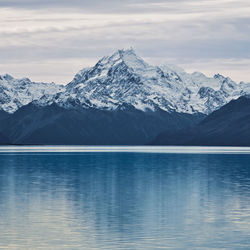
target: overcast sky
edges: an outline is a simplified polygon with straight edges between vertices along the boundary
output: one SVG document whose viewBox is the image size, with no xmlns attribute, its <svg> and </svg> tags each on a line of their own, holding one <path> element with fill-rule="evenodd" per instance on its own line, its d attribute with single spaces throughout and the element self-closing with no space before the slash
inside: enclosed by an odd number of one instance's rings
<svg viewBox="0 0 250 250">
<path fill-rule="evenodd" d="M 29 77 L 35 81 L 54 81 L 60 83 L 68 83 L 77 71 L 84 67 L 94 65 L 96 61 L 105 55 L 113 53 L 116 49 L 125 48 L 132 46 L 138 54 L 150 63 L 155 64 L 171 63 L 181 66 L 189 72 L 200 71 L 210 76 L 218 72 L 230 77 L 234 80 L 250 82 L 250 0 L 244 0 L 139 0 L 46 0 L 0 0 L 0 74 L 9 73 L 16 77 Z"/>
</svg>

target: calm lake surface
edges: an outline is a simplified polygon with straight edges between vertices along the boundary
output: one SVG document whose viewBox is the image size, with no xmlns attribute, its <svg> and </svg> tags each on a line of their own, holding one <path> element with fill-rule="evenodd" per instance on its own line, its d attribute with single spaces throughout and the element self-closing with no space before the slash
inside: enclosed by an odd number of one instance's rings
<svg viewBox="0 0 250 250">
<path fill-rule="evenodd" d="M 250 249 L 250 148 L 151 147 L 7 147 L 0 147 L 0 249 L 159 249 Z"/>
</svg>

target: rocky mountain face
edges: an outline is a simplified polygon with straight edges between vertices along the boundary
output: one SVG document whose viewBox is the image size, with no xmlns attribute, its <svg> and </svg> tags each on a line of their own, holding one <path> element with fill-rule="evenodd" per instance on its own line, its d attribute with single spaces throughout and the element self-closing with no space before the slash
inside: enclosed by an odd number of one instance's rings
<svg viewBox="0 0 250 250">
<path fill-rule="evenodd" d="M 11 76 L 7 74 L 0 77 L 0 110 L 10 113 L 13 113 L 23 106 L 24 106 L 34 101 L 38 101 L 40 105 L 44 104 L 47 105 L 51 104 L 51 102 L 56 94 L 60 92 L 64 89 L 64 86 L 53 83 L 38 83 L 30 81 L 30 79 L 26 78 L 20 79 L 16 79 Z"/>
<path fill-rule="evenodd" d="M 16 79 L 9 75 L 0 76 L 0 133 L 5 141 L 16 144 L 61 144 L 116 145 L 140 145 L 150 143 L 158 135 L 164 131 L 174 134 L 178 131 L 193 127 L 208 115 L 233 100 L 250 93 L 250 84 L 242 83 L 238 84 L 230 79 L 218 74 L 211 78 L 197 72 L 190 74 L 178 67 L 173 65 L 157 66 L 150 65 L 136 55 L 133 49 L 115 51 L 113 55 L 102 58 L 92 67 L 81 70 L 70 83 L 64 86 L 51 83 L 35 83 L 26 78 L 22 79 Z"/>
<path fill-rule="evenodd" d="M 133 49 L 119 50 L 112 55 L 103 58 L 93 67 L 81 70 L 70 83 L 65 86 L 45 83 L 35 83 L 26 78 L 18 80 L 8 75 L 0 76 L 0 109 L 10 113 L 13 113 L 21 107 L 32 102 L 39 106 L 45 106 L 54 103 L 67 109 L 71 109 L 77 107 L 90 108 L 94 108 L 102 110 L 114 110 L 123 106 L 131 106 L 138 110 L 146 111 L 149 110 L 153 111 L 160 109 L 169 112 L 174 112 L 191 114 L 198 113 L 208 114 L 221 107 L 230 101 L 246 94 L 250 93 L 250 84 L 241 83 L 237 84 L 230 79 L 218 74 L 211 78 L 207 77 L 203 74 L 197 72 L 190 74 L 175 66 L 152 66 L 136 55 Z"/>
</svg>

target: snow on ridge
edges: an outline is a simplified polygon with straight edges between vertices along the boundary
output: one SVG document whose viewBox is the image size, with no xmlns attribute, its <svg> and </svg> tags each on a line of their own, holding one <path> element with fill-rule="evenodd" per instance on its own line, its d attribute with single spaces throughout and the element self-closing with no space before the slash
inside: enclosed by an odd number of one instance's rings
<svg viewBox="0 0 250 250">
<path fill-rule="evenodd" d="M 70 109 L 76 107 L 104 109 L 114 110 L 121 106 L 132 106 L 136 109 L 144 111 L 161 109 L 170 112 L 176 111 L 182 113 L 201 113 L 208 114 L 224 105 L 231 100 L 250 93 L 250 84 L 241 83 L 237 84 L 229 78 L 218 74 L 210 78 L 199 72 L 189 74 L 179 67 L 174 65 L 152 66 L 136 55 L 134 49 L 126 49 L 118 50 L 110 56 L 106 56 L 99 60 L 93 67 L 85 68 L 79 71 L 71 82 L 65 86 L 57 85 L 53 83 L 35 83 L 26 78 L 20 79 L 16 79 L 9 75 L 0 76 L 0 109 L 12 113 L 24 105 L 35 101 L 37 105 L 45 106 L 55 102 L 60 106 Z"/>
<path fill-rule="evenodd" d="M 0 76 L 0 109 L 9 113 L 13 113 L 21 107 L 28 104 L 32 102 L 41 100 L 41 103 L 47 103 L 53 98 L 55 94 L 63 90 L 64 87 L 62 85 L 58 85 L 54 83 L 49 83 L 33 82 L 27 78 L 17 79 L 7 74 Z M 43 100 L 46 99 L 46 101 Z"/>
</svg>

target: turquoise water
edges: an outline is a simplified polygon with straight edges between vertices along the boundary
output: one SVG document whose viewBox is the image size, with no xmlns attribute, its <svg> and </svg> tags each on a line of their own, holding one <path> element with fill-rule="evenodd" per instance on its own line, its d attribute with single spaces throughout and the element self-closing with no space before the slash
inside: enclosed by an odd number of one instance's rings
<svg viewBox="0 0 250 250">
<path fill-rule="evenodd" d="M 250 249 L 250 148 L 230 148 L 140 147 L 133 148 L 125 147 L 90 147 L 86 148 L 78 147 L 0 147 L 0 249 L 168 249 Z"/>
</svg>

